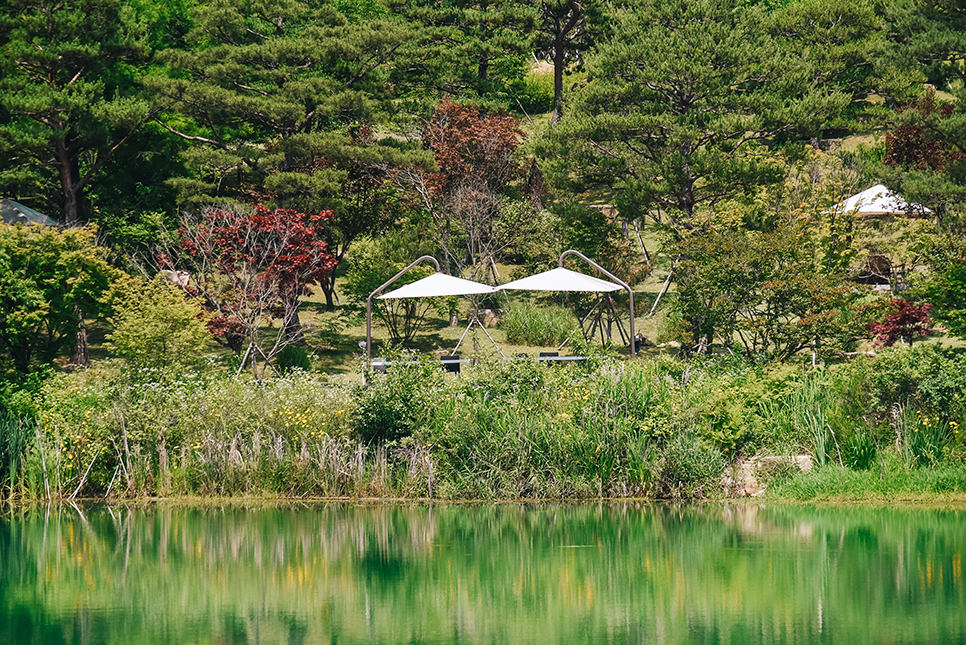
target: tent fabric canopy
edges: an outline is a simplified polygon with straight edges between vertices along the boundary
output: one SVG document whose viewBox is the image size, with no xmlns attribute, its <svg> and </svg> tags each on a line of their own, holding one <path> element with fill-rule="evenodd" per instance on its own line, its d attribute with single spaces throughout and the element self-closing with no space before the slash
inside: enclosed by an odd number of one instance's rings
<svg viewBox="0 0 966 645">
<path fill-rule="evenodd" d="M 932 213 L 932 211 L 919 204 L 909 203 L 883 185 L 879 184 L 857 194 L 833 207 L 840 212 L 853 212 L 860 215 L 874 215 L 905 214 L 909 213 L 922 215 Z"/>
<path fill-rule="evenodd" d="M 440 297 L 492 293 L 496 291 L 495 287 L 441 273 L 435 273 L 429 276 L 403 286 L 388 293 L 378 296 L 377 299 Z"/>
<path fill-rule="evenodd" d="M 508 283 L 500 287 L 501 290 L 527 290 L 550 291 L 583 292 L 610 292 L 624 289 L 620 285 L 593 277 L 564 268 L 557 268 L 551 270 Z"/>
<path fill-rule="evenodd" d="M 0 221 L 10 224 L 23 224 L 36 223 L 48 226 L 59 226 L 58 222 L 42 213 L 24 205 L 11 199 L 3 199 L 0 203 Z"/>
</svg>

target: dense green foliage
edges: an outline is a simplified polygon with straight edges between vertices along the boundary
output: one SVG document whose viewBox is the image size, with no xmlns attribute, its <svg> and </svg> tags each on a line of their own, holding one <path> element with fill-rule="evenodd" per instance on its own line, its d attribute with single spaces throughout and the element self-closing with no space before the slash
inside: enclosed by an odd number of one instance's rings
<svg viewBox="0 0 966 645">
<path fill-rule="evenodd" d="M 102 492 L 124 479 L 126 493 L 271 490 L 299 495 L 346 489 L 346 471 L 360 491 L 379 472 L 386 490 L 448 495 L 708 494 L 727 460 L 761 451 L 809 449 L 818 461 L 863 468 L 880 462 L 887 443 L 905 468 L 955 462 L 963 457 L 953 424 L 963 420 L 917 398 L 936 375 L 921 369 L 904 398 L 876 402 L 848 379 L 866 384 L 894 354 L 781 379 L 799 360 L 834 365 L 878 336 L 893 340 L 926 334 L 928 311 L 949 337 L 966 336 L 963 237 L 966 197 L 966 50 L 960 2 L 805 0 L 771 2 L 652 0 L 573 2 L 329 0 L 68 0 L 62 3 L 13 1 L 0 6 L 0 192 L 72 225 L 102 223 L 100 246 L 92 229 L 0 226 L 0 400 L 10 405 L 1 458 L 25 464 L 2 471 L 21 494 Z M 437 256 L 443 272 L 497 284 L 511 273 L 553 266 L 564 249 L 577 249 L 639 290 L 652 272 L 670 272 L 659 328 L 689 362 L 606 363 L 555 372 L 521 364 L 478 366 L 473 375 L 450 384 L 425 363 L 374 377 L 352 394 L 340 439 L 298 446 L 254 407 L 238 426 L 196 426 L 162 399 L 123 398 L 147 383 L 165 393 L 190 362 L 205 385 L 244 389 L 243 381 L 220 376 L 225 364 L 198 367 L 212 339 L 234 350 L 233 372 L 251 363 L 261 393 L 266 375 L 314 380 L 307 342 L 356 323 L 371 292 L 422 254 Z M 411 344 L 428 313 L 452 323 L 464 314 L 454 300 L 375 301 L 373 314 L 394 345 Z M 880 181 L 932 210 L 868 216 L 833 208 L 843 199 Z M 511 303 L 502 317 L 510 341 L 559 344 L 566 324 Z M 85 408 L 102 423 L 83 449 L 63 443 L 88 436 L 56 402 L 53 383 L 89 383 L 100 402 Z M 88 326 L 111 374 L 51 375 L 69 351 L 86 364 Z M 299 306 L 318 284 L 330 316 L 322 329 L 302 325 Z M 324 479 L 300 480 L 318 453 L 341 464 Z M 202 476 L 172 473 L 175 447 L 181 469 L 199 469 L 195 445 L 209 445 Z M 147 276 L 171 270 L 178 285 L 124 278 L 116 267 Z M 127 406 L 156 425 L 134 441 Z M 922 350 L 907 360 L 958 362 L 958 355 Z M 142 370 L 124 385 L 111 359 Z M 36 416 L 41 430 L 28 447 L 21 432 Z M 278 468 L 244 465 L 271 452 Z M 574 393 L 585 387 L 596 405 L 579 407 Z M 396 285 L 428 273 L 428 264 Z"/>
<path fill-rule="evenodd" d="M 117 355 L 127 360 L 136 368 L 161 368 L 171 365 L 188 365 L 198 362 L 210 336 L 206 328 L 204 312 L 196 302 L 186 301 L 183 290 L 160 274 L 152 280 L 129 278 L 117 281 L 110 295 L 113 313 L 110 320 L 114 330 L 108 335 L 108 347 Z"/>
<path fill-rule="evenodd" d="M 27 227 L 1 225 L 0 230 L 0 369 L 4 373 L 11 367 L 22 374 L 59 356 L 62 349 L 76 345 L 77 334 L 85 316 L 103 314 L 107 308 L 100 298 L 118 272 L 105 261 L 105 249 L 94 244 L 94 230 L 86 228 L 61 231 L 39 225 Z"/>
<path fill-rule="evenodd" d="M 649 361 L 636 364 L 598 357 L 582 366 L 552 366 L 525 359 L 477 364 L 450 378 L 431 362 L 400 356 L 386 374 L 367 373 L 368 386 L 347 387 L 298 370 L 253 388 L 246 379 L 184 373 L 176 380 L 160 370 L 125 371 L 110 365 L 49 379 L 37 401 L 37 431 L 13 433 L 4 445 L 4 495 L 29 498 L 85 495 L 262 494 L 321 496 L 369 494 L 459 498 L 646 496 L 673 498 L 719 497 L 725 466 L 740 455 L 807 453 L 816 465 L 815 473 L 802 475 L 793 496 L 810 486 L 819 494 L 832 466 L 881 475 L 871 492 L 909 485 L 926 492 L 965 492 L 962 466 L 966 445 L 966 354 L 924 346 L 817 370 L 781 365 L 765 367 L 729 358 Z M 3 421 L 8 428 L 31 428 L 31 421 L 6 414 Z"/>
<path fill-rule="evenodd" d="M 150 51 L 145 40 L 144 26 L 124 0 L 92 0 L 66 3 L 13 0 L 0 7 L 0 170 L 5 192 L 23 193 L 41 198 L 41 205 L 59 205 L 62 210 L 55 217 L 73 226 L 87 220 L 82 204 L 85 190 L 116 152 L 151 117 L 150 105 L 137 94 L 134 78 L 147 63 Z M 48 183 L 59 187 L 59 199 L 51 199 Z"/>
</svg>

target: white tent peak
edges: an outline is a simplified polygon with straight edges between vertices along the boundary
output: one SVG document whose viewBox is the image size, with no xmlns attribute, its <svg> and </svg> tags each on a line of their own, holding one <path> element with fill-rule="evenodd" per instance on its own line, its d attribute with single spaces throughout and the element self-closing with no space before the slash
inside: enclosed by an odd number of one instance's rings
<svg viewBox="0 0 966 645">
<path fill-rule="evenodd" d="M 500 290 L 526 290 L 549 291 L 585 292 L 609 292 L 624 289 L 621 285 L 600 279 L 560 267 L 502 285 Z"/>
<path fill-rule="evenodd" d="M 378 296 L 378 299 L 440 297 L 492 293 L 498 288 L 469 280 L 452 276 L 442 273 L 436 273 L 401 287 L 388 293 Z"/>
<path fill-rule="evenodd" d="M 851 212 L 862 215 L 916 214 L 921 215 L 933 212 L 922 205 L 914 203 L 909 203 L 882 184 L 878 184 L 855 195 L 836 205 L 833 209 L 843 212 Z"/>
</svg>

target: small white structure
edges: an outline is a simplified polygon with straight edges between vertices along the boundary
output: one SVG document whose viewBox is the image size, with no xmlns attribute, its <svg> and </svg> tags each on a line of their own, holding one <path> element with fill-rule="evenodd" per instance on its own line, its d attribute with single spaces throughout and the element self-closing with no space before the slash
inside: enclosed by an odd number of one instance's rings
<svg viewBox="0 0 966 645">
<path fill-rule="evenodd" d="M 188 271 L 180 270 L 162 270 L 161 273 L 165 279 L 179 287 L 187 288 L 190 280 L 190 275 Z"/>
<path fill-rule="evenodd" d="M 559 267 L 545 272 L 514 281 L 501 286 L 500 290 L 526 290 L 549 291 L 578 292 L 612 292 L 625 288 L 618 284 Z"/>
<path fill-rule="evenodd" d="M 495 287 L 441 273 L 435 273 L 429 276 L 408 284 L 388 293 L 377 296 L 377 299 L 418 298 L 443 297 L 491 293 L 497 291 Z"/>
<path fill-rule="evenodd" d="M 831 209 L 844 213 L 851 213 L 861 216 L 890 215 L 907 215 L 915 217 L 921 217 L 932 213 L 931 210 L 919 204 L 907 202 L 902 198 L 883 185 L 879 184 L 857 194 L 838 204 Z"/>
</svg>

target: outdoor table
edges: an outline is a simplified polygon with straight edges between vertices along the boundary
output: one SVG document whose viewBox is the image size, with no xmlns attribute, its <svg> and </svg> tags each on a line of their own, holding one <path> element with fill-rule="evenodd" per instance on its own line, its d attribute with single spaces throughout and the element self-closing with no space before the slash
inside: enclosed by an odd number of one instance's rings
<svg viewBox="0 0 966 645">
<path fill-rule="evenodd" d="M 538 356 L 534 360 L 545 362 L 557 362 L 580 361 L 586 360 L 589 358 L 585 356 Z"/>
<path fill-rule="evenodd" d="M 472 359 L 463 359 L 451 356 L 445 356 L 440 358 L 442 367 L 448 371 L 453 372 L 459 372 L 459 365 L 466 363 L 470 363 Z M 394 365 L 392 360 L 381 358 L 376 358 L 371 361 L 370 365 L 378 372 L 385 373 L 388 367 Z M 417 364 L 419 360 L 410 360 L 406 361 L 398 361 L 394 364 L 406 365 Z"/>
</svg>

